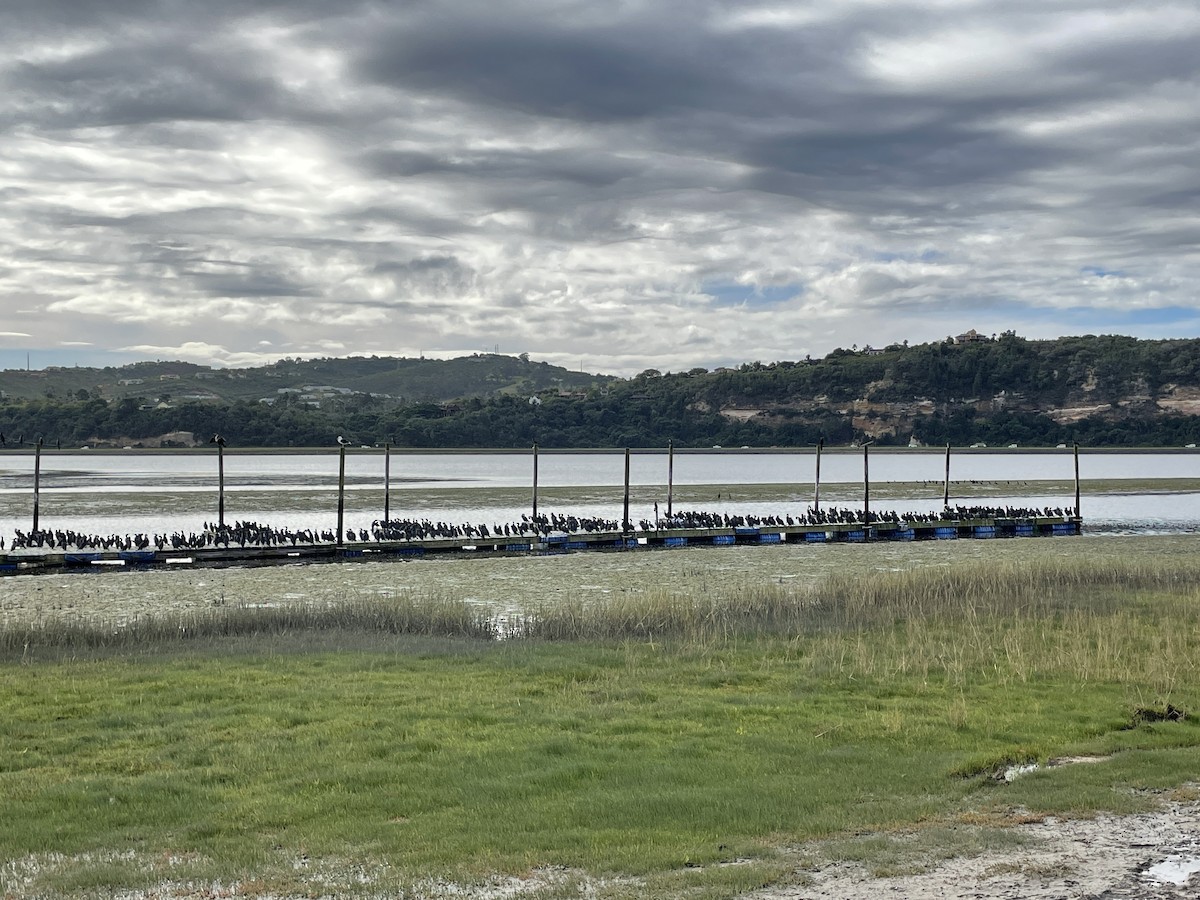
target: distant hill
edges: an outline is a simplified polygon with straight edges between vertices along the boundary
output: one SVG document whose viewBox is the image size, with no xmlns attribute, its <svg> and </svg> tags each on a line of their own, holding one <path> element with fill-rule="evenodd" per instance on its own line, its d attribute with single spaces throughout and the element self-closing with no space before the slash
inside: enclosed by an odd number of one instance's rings
<svg viewBox="0 0 1200 900">
<path fill-rule="evenodd" d="M 971 332 L 956 339 L 920 345 L 892 344 L 885 348 L 838 349 L 821 360 L 742 365 L 737 369 L 707 375 L 690 390 L 694 404 L 787 432 L 792 425 L 824 421 L 839 434 L 874 439 L 881 443 L 992 443 L 1049 444 L 1076 439 L 1091 445 L 1170 444 L 1200 440 L 1196 417 L 1200 410 L 1200 340 L 1143 340 L 1115 335 L 1069 337 L 1039 341 L 1027 340 L 1011 332 L 989 337 Z"/>
<path fill-rule="evenodd" d="M 334 388 L 344 392 L 373 394 L 403 402 L 437 402 L 507 393 L 527 395 L 545 390 L 580 390 L 615 380 L 612 376 L 577 372 L 520 357 L 491 354 L 477 354 L 448 360 L 378 357 L 288 359 L 263 367 L 216 369 L 180 361 L 139 362 L 117 368 L 55 367 L 34 371 L 0 370 L 0 392 L 14 399 L 88 399 L 82 394 L 107 400 L 134 398 L 144 401 L 199 400 L 226 403 L 276 398 L 281 392 L 314 393 L 308 388 Z"/>
<path fill-rule="evenodd" d="M 330 446 L 340 433 L 356 444 L 463 448 L 664 446 L 669 440 L 682 447 L 848 445 L 870 439 L 882 445 L 1052 446 L 1076 441 L 1090 447 L 1179 446 L 1200 442 L 1200 339 L 1147 341 L 1112 334 L 1029 341 L 1012 332 L 990 337 L 972 332 L 944 342 L 835 350 L 822 359 L 746 363 L 734 368 L 668 373 L 650 369 L 629 380 L 571 371 L 521 358 L 486 354 L 444 361 L 385 358 L 286 360 L 261 368 L 216 370 L 179 362 L 144 362 L 116 369 L 64 369 L 0 373 L 0 433 L 70 446 L 187 446 L 219 432 L 237 446 Z"/>
</svg>

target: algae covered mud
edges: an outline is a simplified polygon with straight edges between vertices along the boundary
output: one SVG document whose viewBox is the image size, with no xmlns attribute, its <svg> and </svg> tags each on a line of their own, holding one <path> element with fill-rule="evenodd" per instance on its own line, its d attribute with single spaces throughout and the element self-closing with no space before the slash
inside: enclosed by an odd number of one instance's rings
<svg viewBox="0 0 1200 900">
<path fill-rule="evenodd" d="M 764 584 L 785 596 L 800 598 L 816 584 L 832 575 L 883 573 L 947 568 L 989 562 L 1107 562 L 1120 555 L 1134 557 L 1148 566 L 1166 565 L 1200 555 L 1200 538 L 1194 535 L 1158 535 L 1150 536 L 1098 536 L 1073 540 L 877 543 L 868 545 L 832 544 L 804 548 L 747 546 L 691 548 L 683 552 L 441 558 L 424 562 L 370 562 L 333 568 L 325 566 L 242 567 L 176 570 L 128 570 L 113 578 L 86 577 L 75 573 L 14 576 L 4 579 L 0 608 L 0 629 L 55 622 L 105 622 L 119 627 L 145 616 L 188 616 L 221 607 L 262 608 L 321 606 L 404 597 L 449 597 L 504 615 L 567 603 L 643 602 L 669 596 L 738 597 Z"/>
</svg>

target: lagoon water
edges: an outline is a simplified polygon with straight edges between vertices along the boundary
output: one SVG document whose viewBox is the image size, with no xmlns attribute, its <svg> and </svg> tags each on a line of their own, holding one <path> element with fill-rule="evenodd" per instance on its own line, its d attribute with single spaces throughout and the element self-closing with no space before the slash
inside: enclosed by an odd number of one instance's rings
<svg viewBox="0 0 1200 900">
<path fill-rule="evenodd" d="M 68 528 L 96 534 L 195 532 L 217 517 L 217 453 L 134 450 L 115 452 L 42 450 L 39 484 L 39 521 L 42 528 Z M 515 521 L 532 506 L 533 458 L 531 452 L 391 452 L 388 494 L 391 517 L 492 524 Z M 1085 528 L 1092 531 L 1183 532 L 1200 530 L 1200 453 L 1178 451 L 1134 453 L 1084 452 L 1079 459 Z M 673 504 L 676 509 L 783 515 L 799 513 L 813 501 L 816 458 L 813 452 L 677 451 L 673 463 Z M 225 450 L 225 521 L 248 520 L 300 528 L 332 528 L 336 523 L 339 457 L 336 452 L 269 453 Z M 1071 508 L 1074 503 L 1074 460 L 1071 450 L 1052 451 L 954 451 L 951 462 L 951 503 Z M 623 504 L 624 452 L 542 452 L 538 456 L 538 511 L 620 518 Z M 942 506 L 946 458 L 941 450 L 872 450 L 869 459 L 871 509 L 926 513 Z M 353 449 L 345 457 L 345 526 L 363 529 L 384 515 L 385 461 L 383 450 Z M 35 455 L 27 450 L 0 452 L 0 538 L 31 527 Z M 634 451 L 630 459 L 631 519 L 654 519 L 654 504 L 665 514 L 668 498 L 668 457 L 665 451 Z M 860 507 L 863 501 L 864 453 L 856 450 L 826 450 L 821 459 L 821 504 Z"/>
</svg>

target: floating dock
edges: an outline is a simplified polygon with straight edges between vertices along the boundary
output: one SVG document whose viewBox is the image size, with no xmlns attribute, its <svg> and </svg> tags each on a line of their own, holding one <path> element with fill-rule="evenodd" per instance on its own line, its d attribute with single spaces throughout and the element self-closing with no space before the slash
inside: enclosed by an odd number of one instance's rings
<svg viewBox="0 0 1200 900">
<path fill-rule="evenodd" d="M 555 554 L 582 551 L 628 551 L 642 549 L 745 545 L 813 544 L 1073 536 L 1081 534 L 1081 518 L 1073 516 L 1058 517 L 957 519 L 899 523 L 795 525 L 723 528 L 680 528 L 627 532 L 552 533 L 548 535 L 490 537 L 486 540 L 457 538 L 262 546 L 258 545 L 150 550 L 24 550 L 0 552 L 0 575 L 139 569 L 252 566 L 297 563 L 356 561 L 455 555 L 477 556 Z"/>
</svg>

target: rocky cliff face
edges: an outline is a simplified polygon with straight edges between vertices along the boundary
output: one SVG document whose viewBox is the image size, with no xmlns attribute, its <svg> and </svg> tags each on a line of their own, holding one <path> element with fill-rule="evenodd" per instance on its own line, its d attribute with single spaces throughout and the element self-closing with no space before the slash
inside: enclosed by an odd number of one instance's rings
<svg viewBox="0 0 1200 900">
<path fill-rule="evenodd" d="M 796 421 L 810 422 L 833 415 L 849 424 L 855 432 L 877 439 L 919 435 L 931 419 L 968 415 L 977 420 L 997 417 L 1002 414 L 1020 414 L 1042 417 L 1057 425 L 1068 426 L 1085 420 L 1120 423 L 1176 416 L 1200 416 L 1200 386 L 1167 383 L 1154 392 L 1144 378 L 1132 379 L 1122 392 L 1115 394 L 1090 373 L 1057 404 L 1030 399 L 1024 392 L 1005 389 L 986 397 L 953 398 L 939 402 L 918 397 L 905 401 L 875 399 L 892 387 L 886 380 L 869 382 L 862 398 L 833 403 L 827 395 L 789 397 L 773 403 L 755 405 L 733 402 L 720 408 L 720 413 L 728 419 L 777 427 Z"/>
</svg>

